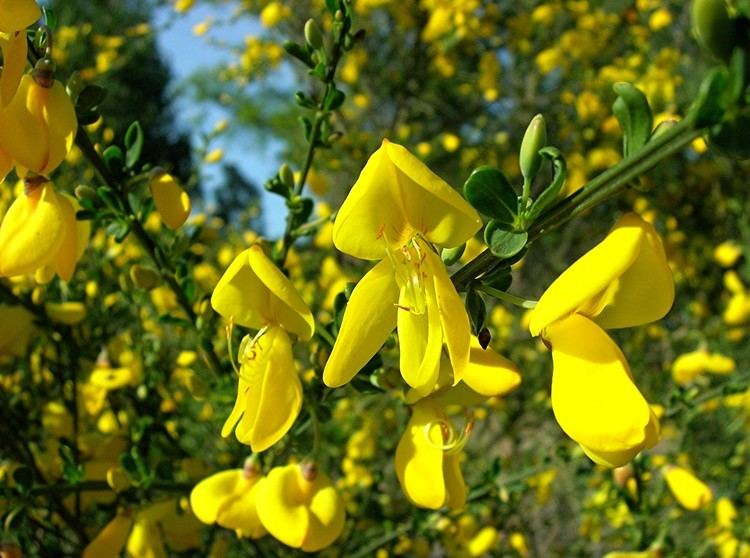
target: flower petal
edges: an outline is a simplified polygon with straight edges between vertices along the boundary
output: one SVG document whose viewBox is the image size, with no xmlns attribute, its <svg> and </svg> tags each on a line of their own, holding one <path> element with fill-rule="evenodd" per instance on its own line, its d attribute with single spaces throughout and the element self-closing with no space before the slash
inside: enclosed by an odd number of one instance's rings
<svg viewBox="0 0 750 558">
<path fill-rule="evenodd" d="M 444 453 L 442 448 L 443 440 L 439 421 L 443 420 L 443 415 L 438 405 L 427 398 L 418 402 L 412 408 L 412 415 L 396 449 L 395 460 L 395 469 L 403 491 L 409 500 L 417 506 L 432 509 L 438 509 L 444 505 L 447 497 L 443 465 Z"/>
<path fill-rule="evenodd" d="M 82 554 L 82 558 L 115 558 L 119 557 L 122 550 L 126 543 L 131 527 L 132 523 L 131 517 L 123 514 L 118 514 L 106 525 L 86 547 Z"/>
<path fill-rule="evenodd" d="M 663 317 L 670 309 L 674 300 L 674 282 L 661 239 L 653 226 L 636 215 L 631 213 L 622 217 L 616 226 L 641 229 L 643 237 L 637 257 L 623 274 L 618 278 L 609 298 L 595 320 L 601 327 L 608 329 L 630 327 L 650 323 Z"/>
<path fill-rule="evenodd" d="M 26 34 L 25 29 L 10 33 L 5 36 L 0 35 L 0 48 L 2 48 L 3 62 L 3 66 L 0 75 L 0 106 L 5 106 L 9 104 L 17 90 L 24 72 L 26 65 L 27 50 L 28 50 Z"/>
<path fill-rule="evenodd" d="M 264 285 L 274 296 L 269 299 L 270 309 L 274 322 L 280 324 L 288 331 L 297 335 L 304 340 L 310 339 L 314 331 L 314 320 L 310 310 L 290 281 L 266 255 L 262 248 L 258 245 L 253 245 L 248 251 L 248 259 L 250 267 Z"/>
<path fill-rule="evenodd" d="M 0 32 L 8 33 L 23 29 L 34 23 L 41 17 L 41 13 L 40 9 L 34 0 L 0 0 Z"/>
<path fill-rule="evenodd" d="M 463 302 L 456 290 L 440 258 L 432 250 L 427 250 L 428 267 L 432 273 L 441 323 L 444 343 L 445 342 L 453 371 L 453 384 L 457 383 L 464 377 L 469 361 L 471 335 L 469 319 Z"/>
<path fill-rule="evenodd" d="M 29 274 L 50 262 L 63 242 L 65 226 L 65 220 L 60 200 L 51 183 L 46 183 L 28 195 L 22 194 L 15 200 L 6 213 L 0 225 L 0 276 L 12 276 Z"/>
<path fill-rule="evenodd" d="M 325 366 L 323 377 L 325 384 L 330 387 L 338 387 L 345 384 L 376 354 L 397 324 L 397 311 L 395 305 L 399 298 L 399 290 L 395 280 L 392 265 L 389 260 L 383 260 L 370 270 L 359 282 L 353 291 L 347 305 L 342 324 L 331 354 Z"/>
<path fill-rule="evenodd" d="M 545 337 L 551 345 L 554 365 L 552 387 L 552 404 L 555 417 L 566 434 L 590 451 L 604 454 L 604 460 L 622 452 L 627 458 L 614 465 L 621 465 L 629 459 L 631 450 L 639 451 L 649 442 L 653 416 L 650 407 L 634 383 L 627 363 L 621 351 L 600 327 L 584 316 L 574 314 L 547 327 Z"/>
<path fill-rule="evenodd" d="M 475 234 L 482 226 L 481 218 L 475 209 L 455 190 L 433 172 L 403 146 L 384 140 L 383 145 L 389 158 L 398 170 L 396 174 L 406 218 L 413 227 L 430 241 L 442 247 L 455 247 L 465 242 Z"/>
<path fill-rule="evenodd" d="M 517 388 L 521 381 L 521 377 L 515 364 L 490 348 L 483 349 L 475 336 L 471 336 L 471 345 L 469 361 L 463 380 L 472 390 L 487 397 L 503 395 Z"/>
<path fill-rule="evenodd" d="M 431 392 L 437 383 L 441 357 L 443 332 L 434 289 L 429 283 L 425 289 L 426 307 L 421 315 L 407 309 L 410 301 L 406 295 L 406 289 L 402 288 L 400 295 L 397 322 L 400 351 L 400 366 L 401 374 L 407 384 L 421 394 L 426 395 Z"/>
<path fill-rule="evenodd" d="M 615 282 L 637 258 L 643 239 L 643 228 L 636 226 L 627 226 L 619 227 L 619 221 L 605 239 L 576 261 L 559 276 L 545 292 L 532 312 L 529 326 L 531 334 L 535 336 L 551 323 L 575 311 L 590 316 L 596 316 L 601 310 L 599 303 L 607 288 Z"/>
<path fill-rule="evenodd" d="M 417 233 L 442 246 L 454 247 L 466 241 L 481 228 L 482 222 L 480 216 L 458 193 L 403 147 L 385 140 L 382 145 L 370 158 L 339 211 L 334 225 L 333 236 L 334 243 L 340 251 L 364 259 L 379 259 L 385 256 L 385 242 L 400 246 Z"/>
<path fill-rule="evenodd" d="M 259 339 L 251 350 L 256 356 L 243 364 L 240 373 L 246 384 L 244 388 L 245 407 L 242 417 L 236 427 L 238 441 L 250 445 L 254 453 L 264 451 L 283 437 L 297 418 L 302 404 L 302 387 L 295 365 L 290 340 L 285 330 L 280 327 L 272 327 Z"/>
</svg>

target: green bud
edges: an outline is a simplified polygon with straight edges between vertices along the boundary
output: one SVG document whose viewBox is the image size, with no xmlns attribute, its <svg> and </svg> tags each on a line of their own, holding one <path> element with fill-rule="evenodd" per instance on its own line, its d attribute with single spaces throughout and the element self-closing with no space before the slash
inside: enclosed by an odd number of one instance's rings
<svg viewBox="0 0 750 558">
<path fill-rule="evenodd" d="M 280 166 L 279 175 L 280 179 L 284 185 L 290 190 L 293 190 L 295 185 L 295 181 L 293 172 L 288 164 L 285 163 Z"/>
<path fill-rule="evenodd" d="M 314 50 L 320 49 L 323 45 L 323 37 L 320 29 L 314 19 L 308 19 L 304 27 L 304 34 L 307 42 Z"/>
<path fill-rule="evenodd" d="M 699 43 L 714 56 L 719 59 L 728 60 L 737 42 L 737 31 L 735 21 L 730 18 L 725 0 L 694 0 L 691 11 L 693 32 Z"/>
<path fill-rule="evenodd" d="M 538 151 L 546 146 L 547 139 L 546 124 L 544 117 L 539 113 L 531 121 L 524 135 L 520 151 L 520 167 L 523 177 L 528 180 L 532 179 L 538 171 L 541 165 L 542 158 Z"/>
<path fill-rule="evenodd" d="M 93 201 L 98 201 L 98 195 L 96 191 L 92 188 L 88 186 L 84 185 L 79 185 L 74 189 L 75 196 L 79 199 L 87 199 Z"/>
<path fill-rule="evenodd" d="M 138 287 L 149 291 L 158 285 L 160 278 L 159 274 L 153 270 L 136 264 L 130 268 L 129 275 L 134 284 Z"/>
<path fill-rule="evenodd" d="M 467 244 L 463 244 L 458 247 L 443 249 L 441 255 L 442 261 L 448 266 L 452 265 L 459 261 L 465 250 Z"/>
</svg>

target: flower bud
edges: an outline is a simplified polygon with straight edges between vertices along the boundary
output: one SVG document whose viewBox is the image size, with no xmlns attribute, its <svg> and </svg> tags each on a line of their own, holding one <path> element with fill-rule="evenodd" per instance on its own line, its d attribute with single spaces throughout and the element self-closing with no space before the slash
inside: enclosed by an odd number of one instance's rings
<svg viewBox="0 0 750 558">
<path fill-rule="evenodd" d="M 95 190 L 89 186 L 85 185 L 78 185 L 74 191 L 76 197 L 81 200 L 86 199 L 92 201 L 97 201 L 99 198 Z"/>
<path fill-rule="evenodd" d="M 305 38 L 308 44 L 315 50 L 320 49 L 323 45 L 323 37 L 320 29 L 314 19 L 308 19 L 305 24 L 304 31 Z"/>
<path fill-rule="evenodd" d="M 693 32 L 699 43 L 714 56 L 719 59 L 728 60 L 737 42 L 737 30 L 735 21 L 730 18 L 725 0 L 694 0 L 691 11 Z"/>
<path fill-rule="evenodd" d="M 20 548 L 17 544 L 13 543 L 0 543 L 0 558 L 22 558 L 23 554 Z"/>
<path fill-rule="evenodd" d="M 159 274 L 154 270 L 135 264 L 137 265 L 132 266 L 129 272 L 130 277 L 134 284 L 138 287 L 146 290 L 150 290 L 157 286 L 159 279 Z"/>
<path fill-rule="evenodd" d="M 525 133 L 520 150 L 519 160 L 521 172 L 524 178 L 528 180 L 532 179 L 536 174 L 541 166 L 542 158 L 539 154 L 539 150 L 545 147 L 547 140 L 546 123 L 544 118 L 541 114 L 537 114 L 531 121 Z"/>
<path fill-rule="evenodd" d="M 190 213 L 191 209 L 191 202 L 188 195 L 173 176 L 163 170 L 156 168 L 152 174 L 150 182 L 150 189 L 157 211 L 161 217 L 166 226 L 173 230 L 176 230 L 183 225 Z"/>
<path fill-rule="evenodd" d="M 288 188 L 290 191 L 294 189 L 295 183 L 294 174 L 289 165 L 285 163 L 281 165 L 279 172 L 279 177 L 286 188 Z"/>
</svg>

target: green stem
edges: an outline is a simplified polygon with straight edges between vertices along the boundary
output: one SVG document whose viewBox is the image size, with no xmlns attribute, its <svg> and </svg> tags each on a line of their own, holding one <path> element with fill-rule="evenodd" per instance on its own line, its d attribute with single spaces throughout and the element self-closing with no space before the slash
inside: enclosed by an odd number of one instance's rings
<svg viewBox="0 0 750 558">
<path fill-rule="evenodd" d="M 483 292 L 489 295 L 519 307 L 527 309 L 532 309 L 537 305 L 537 301 L 522 298 L 486 285 L 479 285 L 474 288 L 478 291 Z"/>
<path fill-rule="evenodd" d="M 344 41 L 347 33 L 340 33 L 333 46 L 332 56 L 327 68 L 324 81 L 325 88 L 317 107 L 312 125 L 308 146 L 298 182 L 294 186 L 293 196 L 300 196 L 304 189 L 319 143 L 318 138 L 323 123 L 331 111 L 325 108 L 325 101 L 334 85 L 336 71 L 344 51 Z M 286 258 L 291 247 L 298 236 L 295 232 L 304 226 L 294 228 L 294 217 L 290 210 L 287 217 L 285 230 L 282 239 L 282 244 L 274 260 L 281 268 L 285 267 Z"/>
<path fill-rule="evenodd" d="M 638 151 L 590 181 L 582 189 L 545 211 L 528 230 L 530 244 L 548 231 L 556 228 L 615 195 L 625 188 L 635 179 L 643 175 L 664 160 L 677 153 L 703 133 L 703 129 L 694 129 L 694 115 L 691 113 L 671 129 L 655 137 Z M 452 280 L 458 291 L 464 291 L 470 283 L 483 274 L 506 264 L 507 260 L 497 258 L 489 250 L 485 250 L 453 274 Z"/>
<path fill-rule="evenodd" d="M 128 217 L 131 230 L 148 256 L 156 266 L 164 282 L 175 295 L 179 305 L 185 313 L 199 339 L 201 351 L 209 370 L 216 376 L 220 375 L 222 368 L 221 363 L 209 339 L 207 339 L 197 324 L 197 316 L 187 295 L 177 280 L 175 271 L 161 248 L 145 229 L 138 218 L 120 184 L 112 175 L 101 157 L 96 151 L 85 131 L 79 127 L 75 140 L 76 144 L 104 182 L 114 191 Z"/>
</svg>

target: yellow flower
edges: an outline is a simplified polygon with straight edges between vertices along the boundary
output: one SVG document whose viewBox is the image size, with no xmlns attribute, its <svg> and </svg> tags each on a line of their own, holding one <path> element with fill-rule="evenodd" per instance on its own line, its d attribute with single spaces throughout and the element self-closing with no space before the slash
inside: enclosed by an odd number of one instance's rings
<svg viewBox="0 0 750 558">
<path fill-rule="evenodd" d="M 51 173 L 65 158 L 72 146 L 77 129 L 77 121 L 75 111 L 63 85 L 58 81 L 24 74 L 16 93 L 10 102 L 3 110 L 3 124 L 0 128 L 0 144 L 7 153 L 21 168 L 19 174 L 25 175 L 28 170 L 45 176 Z"/>
<path fill-rule="evenodd" d="M 39 19 L 41 15 L 41 11 L 34 0 L 0 0 L 0 32 L 5 33 L 10 33 L 24 29 Z"/>
<path fill-rule="evenodd" d="M 714 248 L 713 255 L 714 261 L 724 268 L 728 268 L 734 266 L 737 261 L 742 255 L 742 248 L 736 243 L 732 241 L 726 241 L 721 243 Z"/>
<path fill-rule="evenodd" d="M 191 202 L 189 196 L 172 175 L 160 169 L 151 175 L 150 189 L 157 210 L 164 223 L 171 229 L 175 230 L 182 226 L 188 217 L 191 211 Z"/>
<path fill-rule="evenodd" d="M 271 535 L 288 546 L 301 549 L 306 552 L 316 552 L 331 545 L 341 534 L 345 521 L 344 503 L 329 477 L 308 464 L 292 464 L 272 469 L 258 489 L 257 502 L 257 512 L 263 525 Z"/>
<path fill-rule="evenodd" d="M 454 373 L 454 383 L 461 379 L 468 361 L 470 332 L 468 316 L 443 264 L 432 245 L 454 247 L 465 242 L 481 227 L 481 219 L 475 210 L 456 192 L 403 147 L 384 140 L 382 146 L 372 155 L 338 213 L 333 230 L 333 243 L 341 251 L 359 258 L 382 260 L 363 277 L 354 290 L 348 303 L 339 335 L 324 371 L 324 381 L 328 386 L 337 387 L 347 383 L 380 348 L 393 329 L 397 326 L 401 346 L 409 349 L 400 351 L 400 372 L 408 385 L 426 394 L 432 390 L 437 381 L 443 344 L 447 347 Z"/>
<path fill-rule="evenodd" d="M 47 280 L 56 272 L 66 281 L 71 279 L 76 264 L 86 246 L 90 228 L 89 222 L 76 222 L 75 215 L 78 204 L 71 197 L 56 192 L 52 183 L 40 178 L 27 179 L 24 191 L 9 208 L 0 224 L 0 277 L 23 275 L 39 272 L 40 279 Z"/>
<path fill-rule="evenodd" d="M 221 315 L 237 324 L 259 330 L 254 340 L 246 336 L 239 350 L 239 385 L 236 403 L 222 430 L 222 436 L 228 436 L 235 426 L 238 440 L 251 446 L 254 452 L 263 451 L 281 439 L 295 421 L 302 404 L 302 388 L 295 364 L 288 332 L 306 340 L 311 338 L 314 328 L 312 314 L 290 282 L 265 254 L 260 246 L 254 245 L 235 258 L 218 283 L 211 299 L 212 306 Z"/>
<path fill-rule="evenodd" d="M 674 297 L 674 285 L 660 238 L 652 226 L 634 214 L 627 214 L 618 221 L 605 239 L 566 270 L 547 290 L 532 313 L 529 327 L 532 335 L 541 335 L 551 348 L 553 360 L 552 403 L 554 414 L 561 427 L 595 462 L 612 467 L 623 465 L 644 447 L 652 447 L 658 440 L 658 420 L 635 384 L 624 355 L 602 328 L 619 328 L 645 324 L 662 318 L 670 308 Z"/>
<path fill-rule="evenodd" d="M 684 385 L 693 381 L 696 377 L 705 372 L 717 374 L 728 374 L 734 371 L 736 367 L 735 359 L 716 353 L 709 353 L 707 350 L 703 349 L 680 355 L 675 360 L 672 365 L 672 375 L 675 382 Z"/>
<path fill-rule="evenodd" d="M 691 511 L 696 511 L 706 506 L 711 502 L 713 497 L 711 489 L 691 472 L 681 467 L 675 466 L 667 466 L 664 471 L 664 478 L 671 493 L 682 507 Z"/>
<path fill-rule="evenodd" d="M 83 551 L 82 558 L 116 558 L 120 556 L 120 552 L 125 545 L 133 523 L 132 518 L 127 514 L 120 514 L 118 513 L 97 535 L 87 546 Z"/>
<path fill-rule="evenodd" d="M 258 489 L 263 478 L 253 466 L 248 466 L 243 469 L 235 469 L 219 472 L 203 480 L 194 487 L 190 496 L 190 503 L 193 511 L 200 521 L 207 524 L 216 523 L 223 527 L 235 530 L 238 536 L 256 539 L 265 535 L 267 531 L 260 522 L 256 508 Z"/>
<path fill-rule="evenodd" d="M 460 467 L 461 451 L 468 439 L 469 427 L 461 434 L 457 434 L 443 410 L 446 406 L 456 404 L 463 406 L 474 405 L 485 401 L 488 397 L 501 396 L 513 390 L 520 384 L 521 378 L 514 364 L 491 349 L 482 349 L 475 337 L 472 337 L 470 357 L 463 379 L 453 387 L 451 379 L 453 375 L 448 358 L 443 358 L 436 390 L 428 397 L 420 399 L 420 391 L 412 389 L 406 396 L 407 403 L 413 403 L 411 418 L 396 450 L 395 469 L 403 490 L 411 502 L 420 507 L 435 509 L 445 506 L 456 509 L 465 505 L 466 491 Z"/>
<path fill-rule="evenodd" d="M 430 398 L 416 402 L 412 407 L 412 415 L 396 449 L 395 460 L 395 469 L 402 488 L 408 499 L 416 506 L 432 509 L 438 509 L 444 506 L 456 509 L 463 507 L 466 500 L 467 490 L 460 467 L 460 455 L 463 444 L 462 436 L 457 436 L 438 403 Z"/>
</svg>

